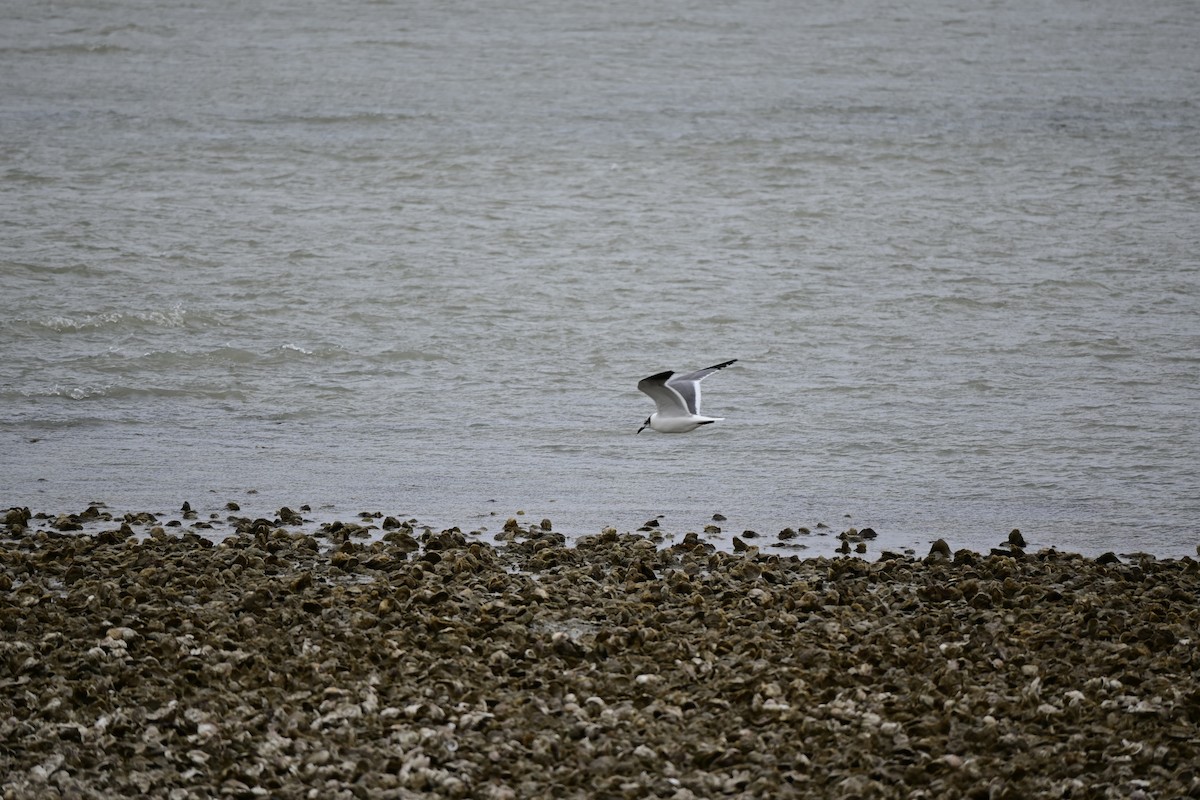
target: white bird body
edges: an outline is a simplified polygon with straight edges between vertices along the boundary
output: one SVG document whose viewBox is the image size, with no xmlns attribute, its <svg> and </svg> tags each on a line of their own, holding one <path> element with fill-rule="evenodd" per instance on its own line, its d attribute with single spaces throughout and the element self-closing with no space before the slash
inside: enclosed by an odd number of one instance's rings
<svg viewBox="0 0 1200 800">
<path fill-rule="evenodd" d="M 686 374 L 676 376 L 673 371 L 662 372 L 639 381 L 637 388 L 654 400 L 658 410 L 649 416 L 638 432 L 648 427 L 662 433 L 683 433 L 691 431 L 702 425 L 710 424 L 725 419 L 700 415 L 700 404 L 701 400 L 700 381 L 708 375 L 735 363 L 737 358 L 729 361 Z"/>
</svg>

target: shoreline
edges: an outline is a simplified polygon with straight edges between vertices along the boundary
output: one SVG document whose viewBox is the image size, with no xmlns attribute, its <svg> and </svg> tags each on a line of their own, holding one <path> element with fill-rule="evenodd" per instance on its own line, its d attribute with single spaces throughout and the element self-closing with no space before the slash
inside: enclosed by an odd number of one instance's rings
<svg viewBox="0 0 1200 800">
<path fill-rule="evenodd" d="M 664 546 L 641 534 L 607 532 L 572 542 L 539 524 L 507 524 L 502 542 L 485 542 L 456 530 L 420 532 L 401 523 L 369 542 L 352 523 L 315 537 L 263 521 L 215 542 L 190 530 L 92 534 L 8 526 L 0 530 L 0 648 L 6 669 L 0 704 L 0 791 L 7 797 L 83 796 L 258 797 L 565 797 L 941 797 L 983 791 L 999 797 L 1186 796 L 1200 791 L 1199 563 L 1192 559 L 1091 559 L 1065 553 L 891 555 L 877 559 L 720 551 L 695 534 Z"/>
<path fill-rule="evenodd" d="M 261 508 L 247 514 L 236 501 L 194 509 L 187 501 L 176 511 L 119 512 L 96 500 L 80 512 L 32 512 L 29 506 L 7 508 L 0 531 L 24 530 L 143 538 L 153 535 L 180 536 L 187 532 L 220 544 L 226 537 L 281 527 L 290 533 L 314 536 L 328 548 L 348 537 L 367 543 L 381 540 L 388 532 L 401 528 L 413 533 L 456 529 L 471 538 L 503 545 L 524 528 L 560 529 L 552 520 L 519 509 L 508 514 L 495 511 L 463 515 L 474 520 L 469 526 L 436 524 L 405 515 L 374 510 L 349 513 L 322 507 L 314 511 L 309 505 L 284 506 L 261 515 Z M 1037 541 L 1027 542 L 1019 529 L 1000 531 L 985 544 L 978 533 L 965 537 L 971 544 L 955 546 L 950 536 L 901 536 L 855 525 L 845 520 L 836 528 L 821 522 L 786 527 L 776 532 L 729 527 L 723 514 L 715 513 L 708 522 L 678 527 L 665 521 L 662 515 L 653 516 L 640 525 L 618 528 L 609 524 L 583 529 L 576 527 L 566 537 L 569 544 L 610 531 L 641 534 L 661 547 L 671 547 L 695 535 L 718 550 L 741 553 L 750 550 L 786 557 L 815 558 L 854 555 L 868 560 L 885 556 L 923 557 L 931 546 L 984 554 L 1022 556 L 1045 549 L 1084 557 L 1131 560 L 1191 558 L 1193 554 L 1172 548 L 1169 554 L 1124 549 L 1106 550 L 1096 546 L 1085 553 Z M 1195 555 L 1200 556 L 1200 544 L 1196 544 Z"/>
</svg>

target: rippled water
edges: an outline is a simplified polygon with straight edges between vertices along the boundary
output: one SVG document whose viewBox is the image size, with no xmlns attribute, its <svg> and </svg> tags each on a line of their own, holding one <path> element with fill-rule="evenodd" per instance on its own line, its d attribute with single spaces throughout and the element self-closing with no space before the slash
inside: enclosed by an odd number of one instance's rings
<svg viewBox="0 0 1200 800">
<path fill-rule="evenodd" d="M 1199 400 L 1200 6 L 1187 1 L 1037 3 L 664 3 L 232 3 L 192 3 L 91 2 L 7 8 L 0 30 L 0 347 L 0 503 L 74 512 L 99 499 L 120 510 L 219 509 L 230 499 L 258 513 L 307 503 L 326 517 L 377 509 L 443 525 L 492 526 L 520 508 L 574 536 L 611 523 L 628 530 L 659 514 L 668 531 L 696 530 L 721 511 L 723 535 L 788 526 L 875 527 L 878 547 L 926 549 L 931 538 L 985 550 L 1019 526 L 1033 547 L 1191 554 L 1200 540 Z M 727 420 L 687 436 L 633 435 L 653 406 L 634 384 L 661 369 L 692 369 L 731 358 L 740 362 L 705 382 L 705 410 Z M 812 537 L 808 553 L 831 552 L 834 537 Z"/>
</svg>

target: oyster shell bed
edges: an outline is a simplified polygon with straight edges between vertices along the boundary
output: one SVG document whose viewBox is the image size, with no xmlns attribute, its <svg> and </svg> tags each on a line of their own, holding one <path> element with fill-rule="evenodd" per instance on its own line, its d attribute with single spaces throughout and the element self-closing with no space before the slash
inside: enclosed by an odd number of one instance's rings
<svg viewBox="0 0 1200 800">
<path fill-rule="evenodd" d="M 692 533 L 665 549 L 644 536 L 607 530 L 569 545 L 547 522 L 525 528 L 511 520 L 494 544 L 454 530 L 418 532 L 401 523 L 375 542 L 357 542 L 354 524 L 300 534 L 258 520 L 219 542 L 195 534 L 134 536 L 128 525 L 96 535 L 66 534 L 10 511 L 0 547 L 0 797 L 233 797 L 394 798 L 1129 797 L 1200 797 L 1199 565 L 1195 560 L 1093 559 L 1051 551 L 982 555 L 940 547 L 923 559 L 885 553 L 876 561 L 719 552 Z"/>
</svg>

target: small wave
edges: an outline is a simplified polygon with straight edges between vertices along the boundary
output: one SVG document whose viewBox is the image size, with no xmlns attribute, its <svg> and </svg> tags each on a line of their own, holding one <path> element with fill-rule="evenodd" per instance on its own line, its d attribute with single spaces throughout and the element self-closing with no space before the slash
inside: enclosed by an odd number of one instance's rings
<svg viewBox="0 0 1200 800">
<path fill-rule="evenodd" d="M 361 111 L 342 114 L 323 114 L 305 115 L 283 114 L 267 117 L 242 119 L 241 122 L 250 125 L 305 125 L 322 126 L 390 124 L 421 118 L 425 115 L 414 115 L 396 112 Z"/>
<path fill-rule="evenodd" d="M 15 52 L 27 55 L 52 55 L 50 56 L 79 54 L 86 55 L 103 55 L 129 53 L 133 51 L 126 47 L 112 44 L 74 43 L 70 44 L 39 46 L 24 48 L 4 48 L 8 52 Z"/>
<path fill-rule="evenodd" d="M 306 346 L 293 342 L 288 342 L 274 347 L 263 356 L 265 362 L 271 364 L 288 363 L 298 359 L 342 360 L 346 355 L 346 349 L 339 345 L 325 344 L 327 345 L 313 344 Z"/>
<path fill-rule="evenodd" d="M 46 185 L 58 183 L 58 178 L 24 170 L 25 169 L 14 168 L 6 171 L 3 176 L 4 182 L 18 183 L 28 185 Z"/>
<path fill-rule="evenodd" d="M 56 315 L 43 318 L 27 319 L 21 320 L 26 327 L 37 330 L 44 330 L 59 333 L 86 332 L 103 330 L 122 329 L 138 330 L 185 327 L 187 320 L 187 313 L 180 304 L 169 309 L 136 312 L 122 311 L 110 311 L 84 314 L 76 316 Z"/>
<path fill-rule="evenodd" d="M 245 393 L 224 387 L 216 388 L 193 388 L 137 387 L 111 383 L 107 384 L 85 384 L 73 385 L 55 384 L 47 388 L 24 389 L 11 389 L 0 392 L 0 398 L 13 399 L 60 398 L 78 401 L 87 401 L 107 399 L 196 397 L 214 400 L 245 400 Z"/>
<path fill-rule="evenodd" d="M 35 396 L 39 395 L 51 397 L 62 397 L 74 400 L 85 400 L 108 396 L 115 386 L 110 385 L 96 385 L 68 386 L 56 385 L 43 393 L 39 392 L 30 393 Z"/>
<path fill-rule="evenodd" d="M 418 361 L 427 362 L 448 360 L 444 354 L 422 350 L 400 349 L 391 349 L 380 353 L 371 360 L 387 362 Z"/>
</svg>

